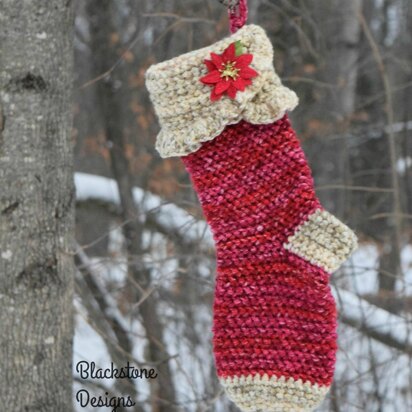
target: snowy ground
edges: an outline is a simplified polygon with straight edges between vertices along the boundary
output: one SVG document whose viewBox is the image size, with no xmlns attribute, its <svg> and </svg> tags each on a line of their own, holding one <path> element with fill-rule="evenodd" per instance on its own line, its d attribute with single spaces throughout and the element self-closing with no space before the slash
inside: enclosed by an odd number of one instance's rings
<svg viewBox="0 0 412 412">
<path fill-rule="evenodd" d="M 412 359 L 400 352 L 363 336 L 356 330 L 341 323 L 339 330 L 339 350 L 335 376 L 335 387 L 319 411 L 324 412 L 335 410 L 346 412 L 364 411 L 369 412 L 412 412 Z M 213 357 L 211 353 L 211 308 L 201 304 L 193 308 L 189 324 L 186 315 L 178 307 L 165 304 L 161 307 L 162 315 L 167 321 L 166 339 L 169 353 L 175 357 L 172 364 L 179 400 L 185 406 L 181 409 L 188 412 L 209 411 L 223 412 L 227 409 L 224 398 L 218 399 L 211 408 L 203 401 L 216 393 L 211 386 L 213 371 Z M 346 315 L 362 319 L 382 331 L 386 331 L 401 340 L 412 342 L 412 319 L 405 315 L 395 316 L 361 301 L 355 296 L 377 292 L 378 248 L 372 244 L 362 244 L 338 277 L 338 288 L 334 292 Z M 80 301 L 76 299 L 76 330 L 74 342 L 73 374 L 77 377 L 76 364 L 83 360 L 94 361 L 99 367 L 108 367 L 111 361 L 103 339 L 89 324 L 87 312 Z M 211 235 L 205 231 L 204 222 L 195 222 L 181 209 L 173 205 L 161 206 L 161 199 L 136 189 L 134 193 L 137 201 L 141 202 L 146 199 L 144 210 L 159 209 L 160 221 L 167 225 L 175 225 L 176 229 L 183 227 L 188 238 L 199 239 L 210 247 Z M 117 187 L 108 179 L 76 173 L 76 185 L 79 199 L 96 198 L 116 203 L 118 199 Z M 120 260 L 103 263 L 96 260 L 94 266 L 104 287 L 113 290 L 120 290 L 125 284 L 124 264 Z M 173 285 L 173 280 L 176 275 L 176 263 L 166 258 L 164 266 L 157 262 L 162 262 L 149 254 L 145 258 L 147 264 L 153 264 L 156 279 L 164 288 Z M 402 250 L 402 261 L 405 278 L 397 284 L 398 293 L 412 295 L 412 244 Z M 134 358 L 143 359 L 143 339 L 138 337 L 142 332 L 139 323 L 123 319 L 134 338 Z M 139 400 L 146 400 L 149 395 L 148 385 L 139 380 Z M 156 241 L 158 258 L 169 253 L 160 236 Z M 121 241 L 119 232 L 114 230 L 111 236 L 111 249 L 119 248 Z M 339 402 L 340 409 L 332 408 L 333 397 L 345 400 Z M 87 386 L 75 381 L 75 393 Z M 76 411 L 92 411 L 96 408 L 80 408 L 75 401 Z M 197 336 L 199 340 L 195 345 L 187 333 Z M 204 272 L 205 277 L 209 276 L 211 268 L 205 265 Z M 114 381 L 106 380 L 102 382 L 109 389 Z M 384 406 L 383 410 L 378 408 L 377 398 Z M 115 307 L 116 300 L 114 295 L 112 302 Z M 117 307 L 112 308 L 120 316 Z"/>
</svg>

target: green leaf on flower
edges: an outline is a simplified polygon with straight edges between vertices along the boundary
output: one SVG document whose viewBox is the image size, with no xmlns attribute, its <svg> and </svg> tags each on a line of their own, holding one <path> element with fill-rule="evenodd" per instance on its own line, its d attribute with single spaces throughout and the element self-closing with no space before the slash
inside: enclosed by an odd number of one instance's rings
<svg viewBox="0 0 412 412">
<path fill-rule="evenodd" d="M 239 40 L 235 42 L 235 52 L 236 56 L 239 56 L 243 54 L 244 52 L 244 46 L 240 40 Z"/>
</svg>

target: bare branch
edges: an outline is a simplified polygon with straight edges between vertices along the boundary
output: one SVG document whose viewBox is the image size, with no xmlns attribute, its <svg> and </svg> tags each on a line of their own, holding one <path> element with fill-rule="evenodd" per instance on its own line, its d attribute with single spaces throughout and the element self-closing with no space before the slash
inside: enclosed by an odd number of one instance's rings
<svg viewBox="0 0 412 412">
<path fill-rule="evenodd" d="M 405 325 L 405 320 L 401 316 L 395 315 L 383 309 L 371 304 L 365 300 L 348 291 L 335 288 L 335 293 L 339 307 L 339 314 L 341 321 L 350 326 L 355 328 L 364 334 L 388 346 L 410 355 L 412 354 L 412 334 Z"/>
</svg>

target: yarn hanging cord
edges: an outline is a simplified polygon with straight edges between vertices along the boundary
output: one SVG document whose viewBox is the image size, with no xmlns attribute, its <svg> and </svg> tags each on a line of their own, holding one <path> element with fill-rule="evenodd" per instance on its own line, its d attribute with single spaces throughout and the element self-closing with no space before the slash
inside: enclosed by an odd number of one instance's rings
<svg viewBox="0 0 412 412">
<path fill-rule="evenodd" d="M 235 33 L 239 29 L 244 26 L 247 20 L 248 12 L 247 0 L 218 0 L 223 4 L 228 7 L 228 11 L 230 28 L 231 33 Z"/>
</svg>

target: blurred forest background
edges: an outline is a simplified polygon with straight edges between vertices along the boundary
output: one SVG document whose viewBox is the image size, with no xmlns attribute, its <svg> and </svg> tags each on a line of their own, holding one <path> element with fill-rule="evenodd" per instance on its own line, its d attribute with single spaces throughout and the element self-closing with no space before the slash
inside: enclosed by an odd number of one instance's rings
<svg viewBox="0 0 412 412">
<path fill-rule="evenodd" d="M 75 391 L 85 387 L 94 394 L 129 395 L 138 402 L 134 412 L 213 411 L 238 411 L 223 395 L 216 379 L 211 348 L 211 327 L 214 280 L 213 243 L 183 164 L 177 158 L 161 160 L 153 148 L 158 127 L 144 84 L 144 72 L 152 64 L 212 43 L 229 34 L 226 9 L 216 0 L 92 0 L 76 2 L 75 35 L 75 94 L 73 138 L 75 142 L 77 267 L 76 284 L 76 322 L 74 364 L 81 360 L 93 361 L 106 368 L 111 360 L 120 367 L 128 360 L 141 367 L 156 367 L 160 378 L 153 380 L 84 381 L 74 369 Z M 275 67 L 286 85 L 297 92 L 301 105 L 290 115 L 306 152 L 323 205 L 357 232 L 361 247 L 347 264 L 331 278 L 340 313 L 339 350 L 334 386 L 319 411 L 411 412 L 412 408 L 412 257 L 411 229 L 412 205 L 412 1 L 406 0 L 249 0 L 249 22 L 264 26 L 275 47 Z"/>
</svg>

